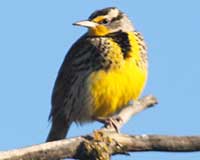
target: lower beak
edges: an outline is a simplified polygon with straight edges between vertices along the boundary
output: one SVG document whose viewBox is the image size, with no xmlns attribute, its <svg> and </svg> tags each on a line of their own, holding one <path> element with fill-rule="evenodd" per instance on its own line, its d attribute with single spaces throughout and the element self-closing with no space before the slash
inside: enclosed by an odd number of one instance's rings
<svg viewBox="0 0 200 160">
<path fill-rule="evenodd" d="M 82 21 L 81 21 L 73 23 L 73 25 L 86 27 L 91 28 L 98 26 L 97 25 L 97 23 L 86 20 Z"/>
</svg>

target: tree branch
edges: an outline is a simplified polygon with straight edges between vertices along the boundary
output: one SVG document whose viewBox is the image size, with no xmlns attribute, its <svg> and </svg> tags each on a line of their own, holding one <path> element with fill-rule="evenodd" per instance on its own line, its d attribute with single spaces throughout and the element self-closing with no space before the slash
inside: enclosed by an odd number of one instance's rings
<svg viewBox="0 0 200 160">
<path fill-rule="evenodd" d="M 97 149 L 96 146 L 99 146 L 98 150 L 105 150 L 109 155 L 122 154 L 127 152 L 140 151 L 155 151 L 178 152 L 185 152 L 200 151 L 200 136 L 172 136 L 150 135 L 141 135 L 137 136 L 133 135 L 132 136 L 123 134 L 113 133 L 109 132 L 111 133 L 107 133 L 101 137 L 103 140 L 98 139 L 98 140 L 91 136 L 81 137 L 72 138 L 53 142 L 46 143 L 25 148 L 9 151 L 4 152 L 0 152 L 0 160 L 31 160 L 35 159 L 46 160 L 58 158 L 69 158 L 88 159 L 85 157 L 95 156 L 93 155 L 89 155 L 88 152 L 83 152 L 88 150 L 89 147 L 92 152 Z"/>
<path fill-rule="evenodd" d="M 114 117 L 118 116 L 116 117 L 120 120 L 119 121 L 118 120 L 116 124 L 115 122 L 116 127 L 119 129 L 125 124 L 129 121 L 130 117 L 131 118 L 138 113 L 144 110 L 145 109 L 147 109 L 154 106 L 158 103 L 157 99 L 154 96 L 150 95 L 148 96 L 146 96 L 139 100 L 134 102 L 135 103 L 131 105 L 131 104 L 127 106 L 127 107 L 123 109 L 115 116 Z M 105 125 L 105 129 L 109 129 L 110 131 L 113 130 L 114 132 L 115 128 L 111 128 L 114 126 L 111 126 L 107 125 L 106 127 Z"/>
<path fill-rule="evenodd" d="M 179 152 L 183 152 L 200 151 L 200 136 L 184 136 L 180 137 L 176 136 L 147 135 L 128 135 L 116 133 L 115 129 L 108 127 L 95 131 L 90 135 L 82 136 L 68 139 L 41 144 L 19 149 L 8 151 L 0 152 L 0 160 L 37 160 L 52 160 L 56 158 L 74 158 L 84 160 L 90 159 L 93 160 L 109 160 L 111 155 L 120 154 L 127 154 L 127 152 L 142 151 L 156 151 Z M 121 111 L 118 115 L 122 120 L 117 124 L 120 129 L 132 116 L 141 111 L 152 106 L 158 102 L 153 96 L 146 96 L 133 105 L 131 105 Z"/>
</svg>

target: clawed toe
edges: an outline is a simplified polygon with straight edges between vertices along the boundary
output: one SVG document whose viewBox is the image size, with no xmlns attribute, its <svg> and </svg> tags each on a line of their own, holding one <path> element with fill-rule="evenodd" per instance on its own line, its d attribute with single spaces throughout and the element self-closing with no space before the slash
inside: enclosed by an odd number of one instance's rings
<svg viewBox="0 0 200 160">
<path fill-rule="evenodd" d="M 119 125 L 122 120 L 119 116 L 115 116 L 111 117 L 99 117 L 94 119 L 99 122 L 104 124 L 106 128 L 110 128 L 111 127 L 115 129 L 117 133 L 118 132 L 119 134 Z"/>
</svg>

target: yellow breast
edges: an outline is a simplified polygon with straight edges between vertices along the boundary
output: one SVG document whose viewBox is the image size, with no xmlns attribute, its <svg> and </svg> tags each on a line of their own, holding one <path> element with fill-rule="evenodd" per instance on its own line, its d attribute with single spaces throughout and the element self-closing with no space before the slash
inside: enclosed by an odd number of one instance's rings
<svg viewBox="0 0 200 160">
<path fill-rule="evenodd" d="M 130 51 L 129 56 L 120 63 L 120 67 L 112 68 L 112 67 L 108 70 L 100 70 L 92 73 L 89 77 L 87 83 L 89 94 L 91 98 L 91 112 L 94 117 L 106 117 L 114 114 L 127 104 L 131 100 L 136 100 L 140 95 L 144 87 L 147 77 L 147 69 L 139 66 L 137 62 L 141 60 L 140 55 L 140 49 L 137 40 L 131 35 L 131 44 L 133 49 Z M 116 46 L 115 47 L 115 51 L 121 51 Z"/>
</svg>

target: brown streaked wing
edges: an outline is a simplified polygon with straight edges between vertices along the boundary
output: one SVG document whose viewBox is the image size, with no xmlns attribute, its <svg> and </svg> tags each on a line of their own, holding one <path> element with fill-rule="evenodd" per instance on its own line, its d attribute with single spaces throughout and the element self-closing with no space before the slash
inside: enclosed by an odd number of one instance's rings
<svg viewBox="0 0 200 160">
<path fill-rule="evenodd" d="M 84 60 L 85 54 L 88 54 L 88 51 L 93 52 L 91 53 L 99 54 L 99 52 L 98 48 L 93 45 L 88 39 L 86 34 L 85 33 L 78 41 L 74 43 L 65 57 L 57 76 L 55 84 L 53 89 L 51 102 L 52 104 L 51 113 L 50 111 L 49 119 L 54 118 L 55 118 L 59 115 L 60 116 L 68 116 L 73 108 L 73 106 L 65 106 L 65 104 L 66 98 L 70 98 L 72 96 L 70 92 L 70 90 L 73 84 L 80 75 L 76 75 L 79 74 L 79 69 L 77 65 L 76 67 L 77 62 L 81 61 L 81 59 Z M 89 65 L 89 63 L 85 63 L 82 65 Z M 88 59 L 91 56 L 87 56 Z M 69 113 L 66 113 L 66 109 L 67 111 Z"/>
</svg>

